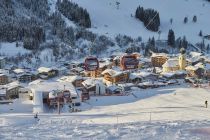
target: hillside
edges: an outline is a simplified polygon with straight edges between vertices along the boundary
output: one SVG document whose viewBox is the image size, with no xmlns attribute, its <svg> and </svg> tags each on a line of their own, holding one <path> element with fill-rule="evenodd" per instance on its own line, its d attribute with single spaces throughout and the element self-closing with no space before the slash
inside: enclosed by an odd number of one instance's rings
<svg viewBox="0 0 210 140">
<path fill-rule="evenodd" d="M 125 34 L 134 38 L 141 36 L 145 42 L 150 37 L 154 36 L 158 40 L 158 33 L 149 31 L 142 25 L 144 24 L 134 18 L 136 8 L 140 5 L 146 8 L 152 8 L 156 10 L 160 13 L 161 24 L 160 28 L 161 34 L 160 39 L 167 39 L 168 31 L 169 29 L 173 29 L 177 38 L 179 37 L 186 36 L 187 39 L 194 44 L 202 40 L 198 35 L 201 29 L 204 35 L 206 34 L 210 34 L 210 28 L 207 27 L 210 25 L 210 14 L 209 16 L 210 3 L 204 0 L 178 0 L 174 1 L 170 0 L 134 0 L 130 1 L 124 0 L 120 0 L 119 9 L 117 9 L 116 1 L 110 0 L 72 0 L 87 9 L 91 16 L 91 20 L 93 24 L 93 28 L 91 28 L 91 31 L 102 34 L 106 34 L 113 37 L 119 34 Z M 192 19 L 195 14 L 198 19 L 196 23 L 192 23 Z M 183 23 L 184 17 L 188 17 L 188 23 L 186 24 Z M 172 25 L 170 23 L 170 18 L 174 19 Z"/>
<path fill-rule="evenodd" d="M 59 61 L 68 61 L 73 59 L 78 60 L 78 58 L 82 59 L 88 55 L 95 55 L 103 57 L 110 55 L 114 52 L 126 52 L 129 50 L 137 50 L 143 55 L 149 55 L 149 50 L 155 51 L 157 52 L 178 53 L 180 48 L 180 39 L 185 36 L 190 45 L 188 45 L 188 51 L 197 51 L 201 50 L 208 53 L 210 48 L 207 44 L 210 44 L 210 40 L 204 40 L 204 47 L 202 47 L 202 37 L 198 35 L 201 30 L 203 35 L 210 34 L 210 30 L 207 25 L 210 25 L 209 11 L 210 7 L 210 2 L 203 0 L 178 0 L 174 1 L 168 0 L 137 0 L 128 1 L 124 0 L 119 1 L 119 5 L 116 4 L 117 1 L 107 0 L 73 0 L 71 1 L 65 0 L 61 1 L 53 0 L 39 0 L 35 1 L 31 0 L 6 0 L 0 1 L 1 6 L 0 10 L 2 14 L 0 14 L 0 42 L 1 50 L 0 55 L 12 58 L 8 63 L 13 63 L 13 59 L 21 59 L 20 63 L 14 63 L 17 65 L 32 67 L 42 65 L 54 65 Z M 160 33 L 147 30 L 141 21 L 135 18 L 135 12 L 138 6 L 146 8 L 151 8 L 159 12 L 160 16 Z M 176 42 L 175 49 L 167 46 L 168 33 L 169 29 L 174 29 Z M 163 45 L 151 46 L 151 42 L 147 40 L 152 37 L 156 40 L 163 40 Z M 23 52 L 12 55 L 7 47 L 14 46 L 13 52 L 23 50 Z M 197 16 L 197 22 L 192 22 L 193 16 Z M 188 21 L 185 25 L 183 21 L 186 16 Z M 71 2 L 70 6 L 65 6 L 67 2 Z M 199 49 L 192 48 L 192 44 Z M 88 25 L 86 28 L 81 25 Z M 180 9 L 177 11 L 177 6 Z"/>
</svg>

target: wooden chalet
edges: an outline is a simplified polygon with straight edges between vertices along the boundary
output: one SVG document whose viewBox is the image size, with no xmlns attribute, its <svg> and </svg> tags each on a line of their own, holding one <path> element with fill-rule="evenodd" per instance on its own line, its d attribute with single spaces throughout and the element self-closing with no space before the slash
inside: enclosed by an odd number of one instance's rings
<svg viewBox="0 0 210 140">
<path fill-rule="evenodd" d="M 103 77 L 105 82 L 107 81 L 113 84 L 122 83 L 128 81 L 129 77 L 129 73 L 125 71 L 119 71 L 111 69 L 106 69 L 106 70 L 102 72 Z"/>
<path fill-rule="evenodd" d="M 80 75 L 80 76 L 84 75 L 84 69 L 81 67 L 76 67 L 71 69 L 70 68 L 70 72 L 76 75 Z"/>
<path fill-rule="evenodd" d="M 185 68 L 187 72 L 187 74 L 189 77 L 202 78 L 204 76 L 205 70 L 203 68 L 196 66 L 188 66 Z"/>
<path fill-rule="evenodd" d="M 90 76 L 94 78 L 99 77 L 101 77 L 103 75 L 101 74 L 104 70 L 112 68 L 112 62 L 111 62 L 107 60 L 103 61 L 101 61 L 103 60 L 99 61 L 99 68 L 98 69 L 94 71 L 90 71 Z"/>
<path fill-rule="evenodd" d="M 94 96 L 92 95 L 97 96 L 104 95 L 106 92 L 106 87 L 104 83 L 102 81 L 94 79 L 88 79 L 84 81 L 83 80 L 82 84 L 84 88 L 84 93 L 89 94 L 91 97 L 91 95 Z"/>
<path fill-rule="evenodd" d="M 121 57 L 120 62 L 120 66 L 122 70 L 137 69 L 139 65 L 139 60 L 137 59 L 137 55 L 125 55 Z"/>
<path fill-rule="evenodd" d="M 151 57 L 151 62 L 153 67 L 162 67 L 162 66 L 168 59 L 168 58 L 167 54 L 163 53 L 153 53 Z"/>
<path fill-rule="evenodd" d="M 19 90 L 21 87 L 18 82 L 14 82 L 10 83 L 6 85 L 5 84 L 6 94 L 6 98 L 9 99 L 14 99 L 19 97 Z"/>
<path fill-rule="evenodd" d="M 42 79 L 47 79 L 52 78 L 58 75 L 58 71 L 55 69 L 45 67 L 42 67 L 38 68 L 39 77 Z"/>
<path fill-rule="evenodd" d="M 136 84 L 140 83 L 142 81 L 142 77 L 139 75 L 135 73 L 130 73 L 129 76 L 129 82 Z"/>
<path fill-rule="evenodd" d="M 4 85 L 8 83 L 8 76 L 4 74 L 0 74 L 0 85 Z"/>
</svg>

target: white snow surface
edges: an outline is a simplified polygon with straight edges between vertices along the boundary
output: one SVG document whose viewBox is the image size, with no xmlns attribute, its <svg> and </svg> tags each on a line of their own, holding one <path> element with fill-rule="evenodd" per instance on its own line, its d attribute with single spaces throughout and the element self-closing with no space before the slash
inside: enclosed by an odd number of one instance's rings
<svg viewBox="0 0 210 140">
<path fill-rule="evenodd" d="M 210 34 L 210 27 L 209 29 L 210 21 L 210 14 L 209 16 L 210 3 L 204 0 L 119 0 L 120 4 L 118 10 L 116 4 L 117 0 L 71 0 L 76 3 L 80 6 L 87 9 L 90 14 L 92 26 L 91 31 L 101 34 L 106 34 L 109 36 L 113 37 L 119 34 L 123 34 L 136 38 L 134 37 L 142 36 L 143 40 L 147 41 L 148 38 L 153 36 L 158 40 L 158 33 L 146 30 L 142 22 L 141 22 L 135 18 L 135 10 L 139 5 L 145 8 L 152 8 L 156 10 L 160 13 L 161 24 L 160 28 L 161 34 L 160 39 L 167 39 L 168 31 L 169 29 L 173 29 L 176 37 L 181 37 L 186 36 L 190 42 L 195 43 L 202 41 L 202 40 L 198 35 L 201 29 L 203 31 L 203 35 Z M 197 17 L 197 22 L 195 23 L 192 22 L 192 19 L 195 14 Z M 185 17 L 188 17 L 188 23 L 184 25 L 183 21 Z M 170 24 L 171 17 L 173 20 L 173 25 Z"/>
<path fill-rule="evenodd" d="M 17 48 L 16 46 L 16 42 L 10 43 L 3 42 L 5 43 L 0 43 L 0 54 L 4 56 L 8 56 L 10 57 L 20 55 L 27 54 L 31 52 L 32 51 L 27 50 L 24 48 L 23 47 L 21 43 Z"/>
<path fill-rule="evenodd" d="M 29 110 L 24 112 L 23 108 L 21 112 L 21 106 L 17 104 L 16 106 L 6 107 L 9 105 L 1 105 L 0 108 L 0 132 L 0 139 L 66 139 L 138 139 L 165 140 L 172 139 L 170 140 L 181 139 L 198 139 L 207 140 L 210 136 L 210 109 L 204 107 L 204 101 L 210 99 L 210 89 L 194 88 L 185 85 L 183 86 L 171 86 L 163 88 L 142 90 L 142 89 L 135 88 L 129 96 L 109 96 L 93 97 L 87 102 L 82 104 L 82 107 L 86 110 L 76 113 L 67 113 L 62 112 L 61 115 L 54 113 L 43 113 L 39 114 L 39 121 L 33 118 L 33 114 Z M 5 110 L 12 108 L 14 110 L 10 112 Z M 30 108 L 29 104 L 25 107 Z"/>
</svg>

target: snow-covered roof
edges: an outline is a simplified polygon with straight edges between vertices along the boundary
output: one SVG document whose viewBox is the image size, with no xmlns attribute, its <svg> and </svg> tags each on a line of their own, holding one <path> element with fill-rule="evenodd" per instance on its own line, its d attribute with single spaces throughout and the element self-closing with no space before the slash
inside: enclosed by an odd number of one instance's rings
<svg viewBox="0 0 210 140">
<path fill-rule="evenodd" d="M 137 73 L 130 73 L 129 75 L 129 79 L 133 79 L 140 78 L 142 77 Z"/>
<path fill-rule="evenodd" d="M 200 62 L 196 64 L 195 67 L 204 68 L 204 64 Z"/>
<path fill-rule="evenodd" d="M 111 69 L 107 69 L 103 71 L 102 74 L 103 75 L 107 73 L 113 77 L 119 76 L 120 75 L 124 73 L 123 71 L 115 70 Z"/>
<path fill-rule="evenodd" d="M 199 56 L 195 56 L 191 58 L 186 59 L 188 60 L 188 61 L 193 63 L 194 62 L 200 61 L 200 60 L 204 59 L 205 61 L 206 57 L 205 56 L 201 56 L 197 55 Z"/>
<path fill-rule="evenodd" d="M 9 74 L 9 70 L 1 69 L 0 70 L 0 74 L 10 75 Z"/>
<path fill-rule="evenodd" d="M 61 71 L 67 70 L 67 68 L 63 66 L 59 65 L 55 66 L 52 66 L 51 69 Z"/>
<path fill-rule="evenodd" d="M 143 72 L 137 73 L 135 74 L 142 77 L 147 77 L 151 75 L 155 75 L 156 74 L 149 72 L 145 71 L 141 71 Z"/>
<path fill-rule="evenodd" d="M 192 66 L 188 66 L 184 69 L 189 70 L 196 70 L 200 67 Z"/>
<path fill-rule="evenodd" d="M 24 93 L 25 92 L 30 92 L 32 90 L 28 88 L 20 88 L 19 91 L 20 92 Z"/>
<path fill-rule="evenodd" d="M 44 81 L 45 80 L 40 79 L 36 79 L 38 80 L 35 80 L 29 83 L 28 85 L 36 85 Z"/>
<path fill-rule="evenodd" d="M 125 83 L 123 84 L 118 84 L 118 86 L 123 87 L 130 87 L 135 85 L 132 83 Z"/>
<path fill-rule="evenodd" d="M 49 94 L 49 98 L 52 99 L 56 98 L 55 93 L 54 92 L 50 92 Z"/>
<path fill-rule="evenodd" d="M 173 72 L 163 72 L 165 73 L 160 73 L 165 77 L 172 77 L 176 74 Z"/>
<path fill-rule="evenodd" d="M 111 65 L 113 63 L 109 61 L 104 61 L 106 62 L 99 62 L 99 67 L 102 68 L 105 66 Z"/>
<path fill-rule="evenodd" d="M 141 55 L 141 54 L 137 52 L 135 52 L 131 54 L 138 56 L 140 59 Z"/>
<path fill-rule="evenodd" d="M 162 66 L 163 67 L 175 67 L 179 66 L 178 59 L 170 59 L 166 61 Z"/>
<path fill-rule="evenodd" d="M 151 61 L 151 59 L 149 58 L 145 58 L 141 57 L 140 60 L 141 62 L 150 63 Z"/>
<path fill-rule="evenodd" d="M 153 52 L 151 57 L 168 57 L 168 54 L 164 53 L 155 53 Z"/>
<path fill-rule="evenodd" d="M 72 68 L 71 71 L 75 71 L 80 72 L 84 71 L 84 69 L 80 67 L 75 67 L 77 68 Z"/>
<path fill-rule="evenodd" d="M 97 85 L 97 84 L 101 86 L 105 86 L 103 82 L 101 80 L 95 79 L 90 79 L 92 78 L 88 79 L 82 82 L 82 85 L 86 87 L 87 88 L 91 88 Z"/>
<path fill-rule="evenodd" d="M 0 85 L 0 88 L 4 88 L 8 90 L 21 86 L 20 85 L 18 81 L 14 81 L 14 82 L 9 83 L 5 85 Z"/>
<path fill-rule="evenodd" d="M 19 68 L 12 71 L 15 72 L 13 73 L 20 74 L 26 72 L 26 70 L 24 69 Z"/>
<path fill-rule="evenodd" d="M 193 57 L 201 56 L 202 54 L 203 53 L 195 52 L 190 52 L 190 55 Z"/>
<path fill-rule="evenodd" d="M 177 70 L 179 71 L 169 72 L 164 72 L 160 74 L 164 76 L 164 77 L 168 77 L 169 78 L 175 76 L 175 75 L 178 76 L 183 75 L 188 73 L 184 70 Z"/>
<path fill-rule="evenodd" d="M 156 81 L 148 81 L 140 83 L 137 85 L 142 86 L 154 86 L 155 85 L 160 86 L 167 85 L 165 83 Z"/>
<path fill-rule="evenodd" d="M 120 56 L 116 56 L 112 59 L 114 60 L 118 60 L 122 57 Z"/>
<path fill-rule="evenodd" d="M 109 89 L 111 91 L 120 90 L 121 91 L 122 90 L 119 86 L 113 85 L 111 85 L 106 88 Z"/>
<path fill-rule="evenodd" d="M 50 92 L 49 91 L 49 95 L 48 93 L 50 99 L 53 99 L 57 97 L 59 95 L 56 93 L 60 92 L 58 90 L 54 90 Z"/>
<path fill-rule="evenodd" d="M 62 82 L 73 82 L 77 80 L 80 80 L 85 79 L 83 77 L 76 75 L 72 76 L 64 76 L 57 80 L 57 81 Z"/>
<path fill-rule="evenodd" d="M 38 72 L 41 73 L 46 73 L 52 70 L 52 68 L 43 67 L 39 67 L 41 68 L 38 68 Z"/>
<path fill-rule="evenodd" d="M 54 90 L 64 90 L 65 87 L 65 90 L 69 90 L 71 94 L 76 94 L 77 96 L 77 93 L 75 87 L 71 84 L 73 83 L 67 82 L 57 82 L 59 81 L 53 82 L 54 81 L 50 82 L 49 81 L 47 82 L 38 82 L 35 84 L 31 84 L 26 88 L 29 88 L 35 90 L 36 92 L 40 91 L 41 92 L 50 92 Z"/>
<path fill-rule="evenodd" d="M 0 73 L 0 76 L 8 76 L 6 74 Z"/>
</svg>

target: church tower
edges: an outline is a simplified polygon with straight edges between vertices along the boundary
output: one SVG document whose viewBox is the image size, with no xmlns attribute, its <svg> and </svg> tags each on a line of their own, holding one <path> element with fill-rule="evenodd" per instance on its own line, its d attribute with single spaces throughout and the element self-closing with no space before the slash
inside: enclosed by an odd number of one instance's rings
<svg viewBox="0 0 210 140">
<path fill-rule="evenodd" d="M 186 64 L 185 50 L 186 49 L 182 48 L 180 50 L 179 63 L 179 69 L 181 70 L 185 70 Z"/>
</svg>

